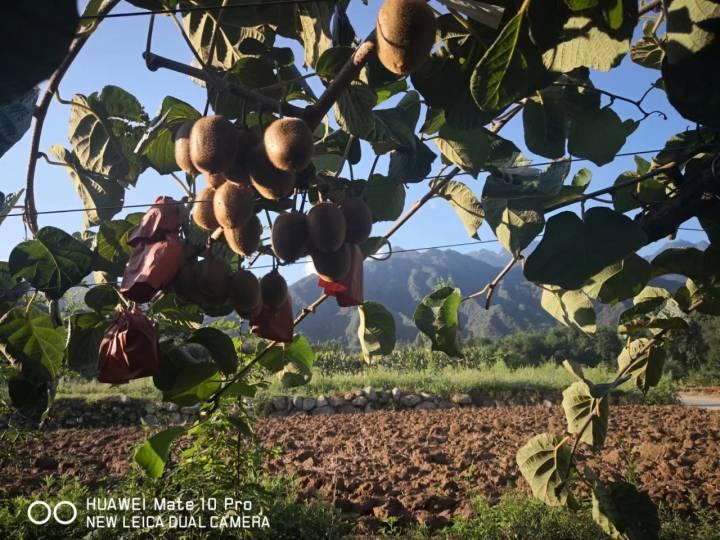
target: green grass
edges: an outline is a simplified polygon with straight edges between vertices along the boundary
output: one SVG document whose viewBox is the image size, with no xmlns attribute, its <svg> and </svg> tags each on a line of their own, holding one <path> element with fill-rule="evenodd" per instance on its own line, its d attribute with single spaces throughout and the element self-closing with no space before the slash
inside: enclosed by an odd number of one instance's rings
<svg viewBox="0 0 720 540">
<path fill-rule="evenodd" d="M 131 381 L 127 384 L 123 385 L 111 385 L 100 383 L 96 381 L 78 378 L 63 378 L 59 383 L 56 397 L 59 399 L 66 398 L 76 398 L 83 399 L 89 402 L 116 397 L 124 395 L 131 398 L 160 400 L 162 396 L 161 392 L 154 387 L 152 379 L 150 377 Z"/>
</svg>

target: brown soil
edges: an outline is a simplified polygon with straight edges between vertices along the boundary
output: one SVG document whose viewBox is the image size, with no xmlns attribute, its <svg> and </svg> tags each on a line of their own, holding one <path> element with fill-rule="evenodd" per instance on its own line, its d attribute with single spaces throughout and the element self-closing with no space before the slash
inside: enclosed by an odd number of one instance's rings
<svg viewBox="0 0 720 540">
<path fill-rule="evenodd" d="M 515 466 L 515 452 L 531 435 L 545 431 L 563 432 L 565 424 L 560 408 L 531 407 L 479 408 L 426 411 L 381 412 L 369 414 L 261 419 L 257 427 L 258 435 L 265 448 L 282 447 L 283 455 L 264 464 L 269 473 L 291 473 L 297 478 L 302 498 L 319 492 L 343 510 L 367 516 L 368 520 L 388 517 L 411 518 L 437 526 L 457 515 L 469 514 L 468 497 L 475 492 L 496 501 L 509 487 L 528 491 Z M 691 511 L 694 505 L 720 510 L 720 413 L 677 407 L 618 406 L 611 409 L 610 435 L 601 459 L 591 458 L 586 461 L 607 477 L 630 475 L 654 498 L 680 511 Z M 0 440 L 0 495 L 27 493 L 40 486 L 44 476 L 67 472 L 92 487 L 123 478 L 129 466 L 133 447 L 146 436 L 140 427 L 84 430 L 60 430 L 38 434 L 26 434 L 15 440 L 7 432 Z"/>
</svg>

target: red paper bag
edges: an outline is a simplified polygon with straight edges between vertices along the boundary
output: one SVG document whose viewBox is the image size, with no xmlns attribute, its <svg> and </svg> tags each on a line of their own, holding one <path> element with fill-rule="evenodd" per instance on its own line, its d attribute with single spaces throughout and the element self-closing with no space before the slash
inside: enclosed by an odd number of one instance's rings
<svg viewBox="0 0 720 540">
<path fill-rule="evenodd" d="M 159 374 L 159 356 L 156 330 L 151 321 L 139 310 L 124 310 L 118 314 L 115 321 L 106 332 L 100 346 L 98 361 L 98 381 L 103 383 L 120 384 L 126 383 L 130 380 Z"/>
<path fill-rule="evenodd" d="M 360 305 L 364 302 L 363 280 L 363 265 L 364 257 L 360 248 L 356 245 L 351 245 L 351 264 L 350 269 L 347 274 L 337 281 L 327 281 L 321 278 L 319 280 L 319 286 L 324 289 L 325 294 L 336 297 L 337 306 L 346 307 Z"/>
<path fill-rule="evenodd" d="M 138 226 L 129 237 L 127 242 L 131 247 L 136 247 L 142 243 L 162 240 L 167 233 L 177 233 L 180 228 L 187 218 L 187 211 L 184 205 L 170 197 L 164 196 L 156 197 L 155 204 L 144 216 Z"/>
<path fill-rule="evenodd" d="M 271 340 L 282 342 L 291 342 L 293 338 L 294 326 L 294 320 L 290 295 L 289 294 L 284 303 L 276 308 L 264 305 L 259 315 L 251 320 L 250 324 L 252 332 L 260 337 Z"/>
<path fill-rule="evenodd" d="M 165 287 L 172 281 L 183 265 L 185 248 L 184 243 L 176 233 L 166 234 L 164 240 L 151 243 L 143 243 L 136 247 L 125 270 L 120 290 L 126 298 L 139 303 L 144 303 L 150 301 L 157 291 Z"/>
</svg>

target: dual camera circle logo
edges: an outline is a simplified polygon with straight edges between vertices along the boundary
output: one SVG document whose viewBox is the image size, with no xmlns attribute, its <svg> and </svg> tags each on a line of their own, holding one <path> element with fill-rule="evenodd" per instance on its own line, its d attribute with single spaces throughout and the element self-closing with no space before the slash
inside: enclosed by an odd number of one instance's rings
<svg viewBox="0 0 720 540">
<path fill-rule="evenodd" d="M 60 501 L 53 507 L 45 501 L 39 500 L 29 504 L 27 511 L 27 517 L 34 525 L 46 525 L 52 517 L 59 525 L 68 525 L 74 522 L 77 518 L 77 508 L 74 503 L 67 501 Z M 66 519 L 60 515 L 60 510 L 66 507 L 72 511 L 71 517 Z M 39 507 L 43 510 L 34 510 Z"/>
</svg>

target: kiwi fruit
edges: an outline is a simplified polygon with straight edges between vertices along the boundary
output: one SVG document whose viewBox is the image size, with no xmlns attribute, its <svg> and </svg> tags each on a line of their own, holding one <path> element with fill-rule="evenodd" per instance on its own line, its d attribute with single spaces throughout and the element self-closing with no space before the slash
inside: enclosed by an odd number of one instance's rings
<svg viewBox="0 0 720 540">
<path fill-rule="evenodd" d="M 190 133 L 190 157 L 195 168 L 199 171 L 206 174 L 226 172 L 232 165 L 236 155 L 238 135 L 236 130 L 232 123 L 223 116 L 219 115 L 202 117 L 195 122 Z"/>
<path fill-rule="evenodd" d="M 213 257 L 207 257 L 196 266 L 195 284 L 198 288 L 197 293 L 209 304 L 221 304 L 227 301 L 230 289 L 229 284 L 229 277 L 226 263 L 221 259 Z"/>
<path fill-rule="evenodd" d="M 300 172 L 309 165 L 313 152 L 313 137 L 312 132 L 306 122 L 299 118 L 284 118 L 274 121 L 265 131 L 263 139 L 268 158 L 275 167 L 285 172 Z"/>
<path fill-rule="evenodd" d="M 226 173 L 227 179 L 234 182 L 250 184 L 248 166 L 248 160 L 251 152 L 260 141 L 259 135 L 254 131 L 243 128 L 237 130 L 238 136 L 236 155 L 233 163 Z"/>
<path fill-rule="evenodd" d="M 270 161 L 263 145 L 259 144 L 253 149 L 248 157 L 248 172 L 252 185 L 264 199 L 277 200 L 286 197 L 293 192 L 295 175 L 290 172 L 283 171 L 275 167 Z"/>
<path fill-rule="evenodd" d="M 194 123 L 193 121 L 189 121 L 182 124 L 175 133 L 174 143 L 175 141 L 175 160 L 180 169 L 186 173 L 192 175 L 197 175 L 199 171 L 195 167 L 192 161 L 190 153 L 190 133 Z"/>
<path fill-rule="evenodd" d="M 242 318 L 248 320 L 252 320 L 259 316 L 262 311 L 264 306 L 263 303 L 262 298 L 260 298 L 256 305 L 255 305 L 250 308 L 246 309 L 241 306 L 236 306 L 236 313 Z"/>
<path fill-rule="evenodd" d="M 257 215 L 253 215 L 246 224 L 241 227 L 229 229 L 224 229 L 225 240 L 232 251 L 241 256 L 245 257 L 257 251 L 260 246 L 263 227 Z"/>
<path fill-rule="evenodd" d="M 309 253 L 309 236 L 307 216 L 303 213 L 299 212 L 288 213 L 280 214 L 273 223 L 271 240 L 274 253 L 281 260 L 286 263 L 293 262 Z"/>
<path fill-rule="evenodd" d="M 262 303 L 261 289 L 259 280 L 253 273 L 247 270 L 239 270 L 229 277 L 229 290 L 230 296 L 234 304 L 236 311 L 248 313 L 252 311 L 257 305 Z"/>
<path fill-rule="evenodd" d="M 193 264 L 184 264 L 173 281 L 173 288 L 176 294 L 180 299 L 191 303 L 195 297 L 196 288 L 195 281 L 195 272 Z"/>
<path fill-rule="evenodd" d="M 193 218 L 196 224 L 201 228 L 208 231 L 212 231 L 216 229 L 220 226 L 215 217 L 214 206 L 214 198 L 216 191 L 213 187 L 207 187 L 197 194 L 196 201 L 193 206 Z"/>
<path fill-rule="evenodd" d="M 262 277 L 260 281 L 263 304 L 275 308 L 281 306 L 286 300 L 288 293 L 288 287 L 286 281 L 276 268 L 269 273 Z"/>
<path fill-rule="evenodd" d="M 378 13 L 376 24 L 378 58 L 385 68 L 397 75 L 407 75 L 417 70 L 427 58 L 435 42 L 437 23 L 433 12 L 425 0 L 385 0 Z"/>
<path fill-rule="evenodd" d="M 346 224 L 346 242 L 356 244 L 362 243 L 369 238 L 372 228 L 372 214 L 370 209 L 364 201 L 358 197 L 345 199 L 341 206 L 341 210 L 345 218 Z"/>
<path fill-rule="evenodd" d="M 221 173 L 217 173 L 213 174 L 209 174 L 205 176 L 206 184 L 209 187 L 216 189 L 222 186 L 227 180 L 226 176 Z"/>
<path fill-rule="evenodd" d="M 337 251 L 329 253 L 314 251 L 312 255 L 313 264 L 319 277 L 326 281 L 337 281 L 346 275 L 350 271 L 352 260 L 352 253 L 349 244 L 344 244 Z"/>
<path fill-rule="evenodd" d="M 345 241 L 347 225 L 342 210 L 332 202 L 326 201 L 317 204 L 310 210 L 307 217 L 309 234 L 311 243 L 314 250 L 326 253 L 336 252 L 342 245 Z"/>
<path fill-rule="evenodd" d="M 224 229 L 233 229 L 241 227 L 246 224 L 253 215 L 254 201 L 254 192 L 250 186 L 233 182 L 226 182 L 216 190 L 213 201 L 214 214 L 217 221 Z"/>
</svg>

